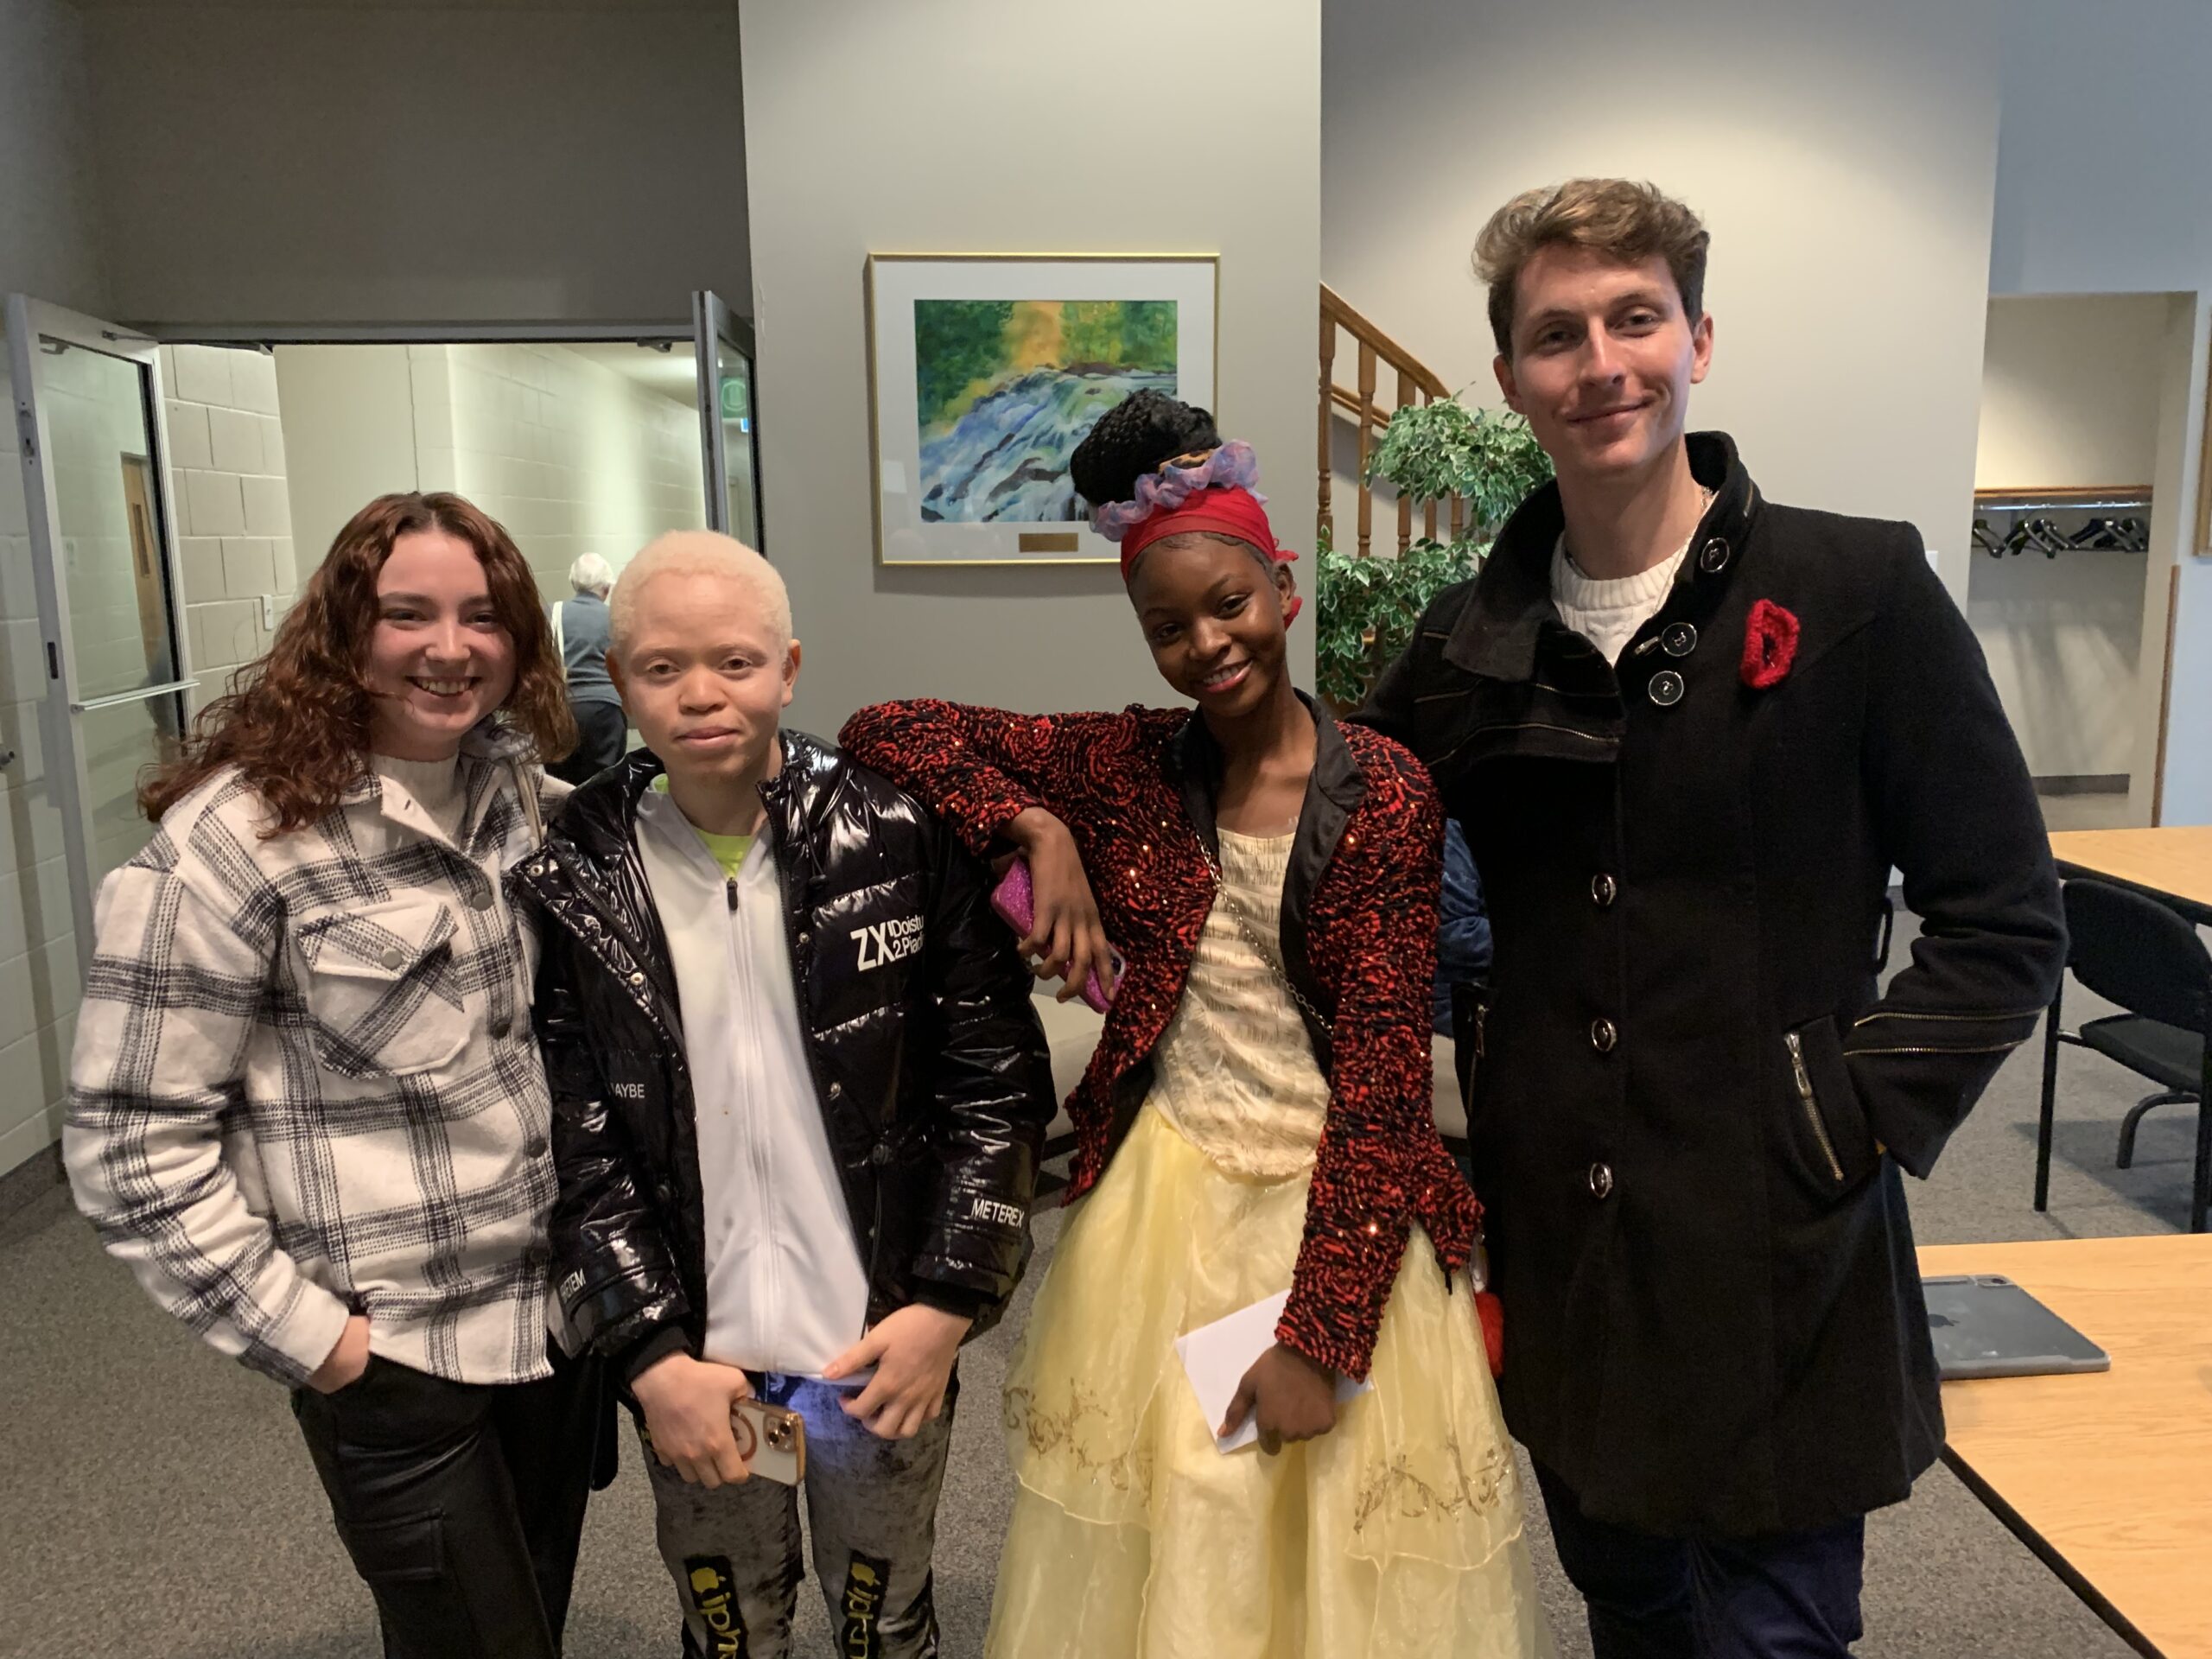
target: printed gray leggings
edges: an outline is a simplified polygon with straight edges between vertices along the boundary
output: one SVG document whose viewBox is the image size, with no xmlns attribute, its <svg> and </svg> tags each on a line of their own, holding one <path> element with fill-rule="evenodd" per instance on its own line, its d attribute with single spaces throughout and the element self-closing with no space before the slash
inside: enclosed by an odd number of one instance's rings
<svg viewBox="0 0 2212 1659">
<path fill-rule="evenodd" d="M 958 1387 L 957 1375 L 940 1416 L 906 1441 L 880 1440 L 841 1409 L 844 1392 L 817 1382 L 770 1375 L 753 1379 L 759 1397 L 798 1412 L 805 1420 L 805 1488 L 815 1567 L 829 1611 L 834 1653 L 842 1659 L 935 1659 L 939 1649 L 931 1575 L 936 1510 Z M 685 1653 L 708 1659 L 787 1659 L 797 1589 L 804 1575 L 797 1490 L 760 1478 L 712 1490 L 688 1484 L 654 1457 L 647 1441 L 645 1456 L 656 1497 L 658 1545 L 676 1583 L 685 1625 Z"/>
</svg>

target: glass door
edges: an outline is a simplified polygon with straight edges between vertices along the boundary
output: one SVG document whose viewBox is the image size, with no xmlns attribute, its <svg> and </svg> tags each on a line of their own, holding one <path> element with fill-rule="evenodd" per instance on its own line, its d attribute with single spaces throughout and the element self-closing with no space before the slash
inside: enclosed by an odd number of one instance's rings
<svg viewBox="0 0 2212 1659">
<path fill-rule="evenodd" d="M 758 436 L 753 399 L 754 336 L 749 322 L 735 315 L 716 294 L 704 289 L 693 296 L 698 398 L 703 442 L 709 525 L 764 551 L 758 486 Z"/>
<path fill-rule="evenodd" d="M 136 789 L 143 770 L 175 752 L 194 687 L 185 637 L 156 346 L 147 338 L 20 295 L 6 301 L 5 338 L 31 562 L 39 607 L 45 784 L 61 817 L 80 963 L 92 961 L 93 894 L 99 879 L 142 848 L 153 831 L 137 810 Z"/>
</svg>

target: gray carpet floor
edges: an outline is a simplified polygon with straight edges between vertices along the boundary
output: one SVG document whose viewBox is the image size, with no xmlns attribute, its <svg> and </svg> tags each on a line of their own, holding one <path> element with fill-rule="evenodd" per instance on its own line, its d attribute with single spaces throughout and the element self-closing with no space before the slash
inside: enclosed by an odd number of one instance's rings
<svg viewBox="0 0 2212 1659">
<path fill-rule="evenodd" d="M 45 1659 L 150 1652 L 187 1659 L 364 1659 L 378 1651 L 372 1607 L 339 1548 L 282 1391 L 202 1348 L 151 1306 L 54 1189 L 0 1223 L 0 1655 Z M 2192 1113 L 2185 1106 L 2152 1113 L 2132 1171 L 2112 1167 L 2119 1118 L 2145 1087 L 2095 1056 L 2065 1050 L 2050 1212 L 2039 1217 L 2030 1206 L 2041 1045 L 2015 1053 L 1930 1181 L 1912 1194 L 1920 1238 L 1930 1243 L 2158 1233 L 2185 1226 Z M 1949 1475 L 1938 1467 L 1909 1501 L 1870 1522 L 1863 1654 L 1893 1659 L 2118 1659 L 2130 1652 Z M 999 1541 L 1011 1510 L 1010 1480 L 995 1419 L 1007 1350 L 1027 1308 L 1027 1294 L 999 1331 L 970 1348 L 936 1554 L 940 1608 L 949 1659 L 980 1653 Z M 672 1591 L 652 1548 L 650 1496 L 632 1443 L 621 1477 L 589 1514 L 567 1649 L 577 1659 L 671 1659 L 677 1651 Z M 1560 1577 L 1533 1499 L 1529 1528 L 1546 1605 L 1563 1656 L 1589 1653 L 1578 1604 Z M 798 1654 L 830 1655 L 828 1624 L 811 1583 L 802 1592 Z M 2069 1023 L 2098 1010 L 2079 989 L 2069 991 Z M 1058 1227 L 1051 1215 L 1040 1224 L 1040 1268 Z"/>
</svg>

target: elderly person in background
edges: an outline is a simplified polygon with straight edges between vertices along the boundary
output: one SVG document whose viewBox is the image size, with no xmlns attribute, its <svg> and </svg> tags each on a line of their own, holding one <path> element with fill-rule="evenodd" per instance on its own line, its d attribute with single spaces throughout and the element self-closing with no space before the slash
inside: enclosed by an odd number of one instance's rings
<svg viewBox="0 0 2212 1659">
<path fill-rule="evenodd" d="M 575 596 L 549 607 L 554 639 L 563 661 L 570 709 L 579 734 L 577 747 L 566 759 L 549 767 L 553 775 L 578 785 L 620 760 L 626 747 L 627 727 L 620 698 L 606 667 L 610 642 L 607 601 L 615 577 L 607 560 L 597 553 L 585 553 L 572 563 L 568 578 Z"/>
</svg>

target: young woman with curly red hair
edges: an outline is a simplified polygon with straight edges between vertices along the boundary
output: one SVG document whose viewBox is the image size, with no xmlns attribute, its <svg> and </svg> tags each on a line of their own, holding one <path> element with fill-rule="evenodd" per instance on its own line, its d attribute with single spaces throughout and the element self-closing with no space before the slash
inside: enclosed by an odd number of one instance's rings
<svg viewBox="0 0 2212 1659">
<path fill-rule="evenodd" d="M 540 765 L 574 741 L 559 663 L 528 569 L 505 530 L 456 495 L 383 496 L 349 522 L 282 624 L 271 650 L 201 714 L 181 755 L 145 785 L 141 801 L 160 828 L 143 852 L 106 879 L 76 1043 L 64 1152 L 79 1204 L 155 1298 L 217 1348 L 283 1382 L 353 1561 L 376 1598 L 387 1655 L 550 1659 L 558 1650 L 595 1446 L 598 1378 L 549 1340 L 550 1097 L 530 1020 L 536 945 L 506 894 L 508 872 L 539 843 L 545 786 Z"/>
<path fill-rule="evenodd" d="M 1130 598 L 1159 671 L 1191 708 L 1036 716 L 938 702 L 886 704 L 858 714 L 842 736 L 848 749 L 944 814 L 977 853 L 1020 849 L 1031 865 L 1039 972 L 1077 988 L 1110 975 L 1109 938 L 1127 958 L 1096 1054 L 1067 1105 L 1078 1135 L 1069 1219 L 1010 1372 L 1004 1402 L 1009 1453 L 1020 1485 L 998 1580 L 988 1652 L 1008 1659 L 1179 1659 L 1179 1656 L 1327 1656 L 1327 1659 L 1502 1659 L 1548 1650 L 1521 1536 L 1522 1504 L 1469 1291 L 1479 1208 L 1435 1131 L 1428 1025 L 1440 879 L 1440 815 L 1426 772 L 1396 744 L 1337 723 L 1291 687 L 1285 634 L 1300 601 L 1258 496 L 1252 450 L 1220 438 L 1206 412 L 1146 391 L 1110 410 L 1074 454 L 1071 471 L 1099 530 L 1120 543 Z M 1269 1299 L 1282 1299 L 1272 1336 L 1217 1424 L 1206 1417 L 1175 1353 L 1179 1337 Z M 1224 1453 L 1216 1441 L 1250 1420 L 1260 1446 Z M 1342 1378 L 1373 1384 L 1347 1401 Z"/>
</svg>

